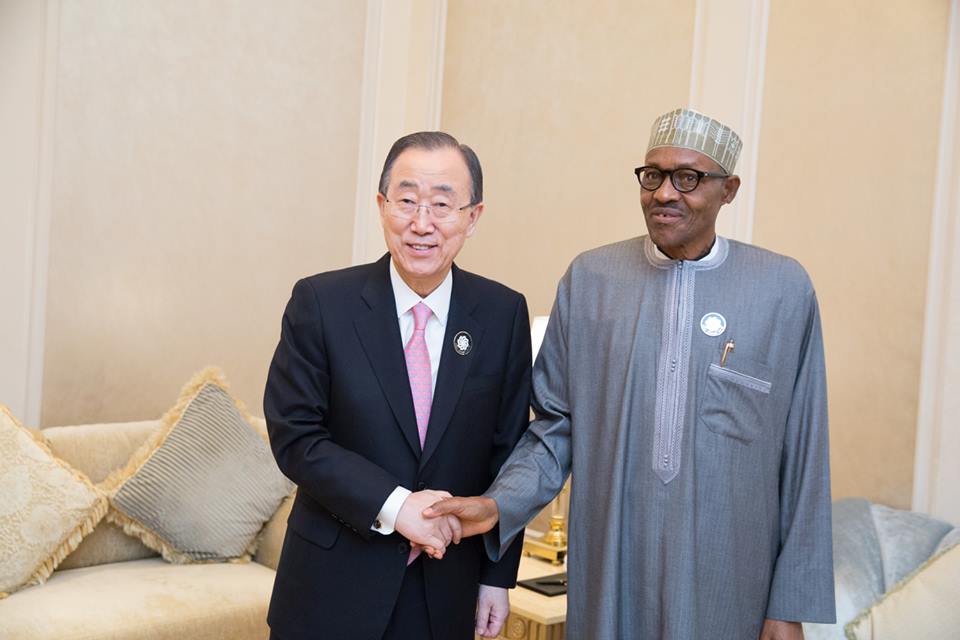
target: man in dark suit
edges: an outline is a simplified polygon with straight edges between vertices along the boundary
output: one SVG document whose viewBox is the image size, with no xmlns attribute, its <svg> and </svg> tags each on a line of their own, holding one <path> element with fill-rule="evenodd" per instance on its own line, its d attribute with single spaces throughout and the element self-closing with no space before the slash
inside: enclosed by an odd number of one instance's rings
<svg viewBox="0 0 960 640">
<path fill-rule="evenodd" d="M 389 254 L 374 263 L 321 274 L 298 281 L 283 316 L 281 337 L 269 370 L 264 406 L 272 448 L 281 470 L 299 486 L 279 564 L 268 616 L 272 637 L 287 640 L 467 639 L 474 633 L 496 637 L 508 611 L 507 589 L 515 584 L 521 541 L 496 564 L 487 558 L 479 538 L 460 540 L 457 519 L 423 519 L 421 512 L 443 495 L 477 495 L 488 487 L 527 425 L 531 358 L 528 310 L 523 296 L 499 284 L 458 269 L 452 262 L 482 215 L 482 170 L 474 152 L 442 132 L 405 135 L 393 145 L 385 161 L 377 199 Z M 437 559 L 422 553 L 426 546 Z"/>
</svg>

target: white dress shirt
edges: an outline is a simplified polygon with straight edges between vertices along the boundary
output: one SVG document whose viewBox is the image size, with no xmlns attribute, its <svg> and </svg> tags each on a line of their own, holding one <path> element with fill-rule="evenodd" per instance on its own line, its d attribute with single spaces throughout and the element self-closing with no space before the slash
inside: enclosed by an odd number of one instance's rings
<svg viewBox="0 0 960 640">
<path fill-rule="evenodd" d="M 430 359 L 431 369 L 432 391 L 435 391 L 439 364 L 449 310 L 452 287 L 452 271 L 450 271 L 438 287 L 423 299 L 404 282 L 391 259 L 390 264 L 390 278 L 396 304 L 396 309 L 402 342 L 405 347 L 413 334 L 415 323 L 412 308 L 423 301 L 432 311 L 425 328 L 425 339 Z M 371 529 L 385 535 L 393 533 L 397 516 L 402 505 L 411 491 L 399 485 L 387 498 Z"/>
</svg>

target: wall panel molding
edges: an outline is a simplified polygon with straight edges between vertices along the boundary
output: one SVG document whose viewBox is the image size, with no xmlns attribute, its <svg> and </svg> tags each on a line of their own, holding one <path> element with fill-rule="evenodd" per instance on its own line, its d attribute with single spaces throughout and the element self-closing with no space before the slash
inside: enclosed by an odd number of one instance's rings
<svg viewBox="0 0 960 640">
<path fill-rule="evenodd" d="M 960 78 L 960 0 L 952 0 L 951 4 L 940 130 L 936 181 L 929 253 L 924 334 L 914 471 L 913 508 L 956 523 L 960 521 L 960 494 L 956 489 L 960 484 L 960 428 L 956 419 L 960 414 L 960 399 L 956 392 L 960 387 L 960 222 Z"/>
<path fill-rule="evenodd" d="M 362 88 L 362 98 L 353 253 L 353 264 L 365 263 L 379 257 L 385 250 L 375 203 L 375 196 L 382 162 L 391 144 L 399 137 L 412 131 L 437 129 L 440 123 L 447 0 L 368 0 Z"/>
<path fill-rule="evenodd" d="M 0 151 L 0 208 L 5 249 L 0 256 L 0 292 L 6 313 L 0 321 L 0 400 L 27 425 L 37 426 L 40 421 L 45 329 L 46 283 L 47 279 L 56 79 L 59 24 L 59 0 L 48 0 L 42 4 L 25 1 L 4 3 L 0 8 L 0 76 L 8 91 L 0 100 L 0 136 L 5 143 Z"/>
<path fill-rule="evenodd" d="M 769 0 L 697 0 L 694 31 L 689 105 L 733 127 L 745 143 L 736 171 L 742 178 L 742 186 L 734 202 L 722 210 L 716 226 L 720 235 L 749 243 L 752 239 L 755 210 L 760 127 L 762 116 L 763 90 L 769 16 Z"/>
<path fill-rule="evenodd" d="M 36 186 L 36 208 L 33 244 L 31 297 L 30 302 L 30 330 L 28 346 L 29 355 L 27 373 L 26 418 L 30 424 L 40 425 L 41 419 L 46 327 L 47 279 L 49 264 L 49 251 L 54 173 L 54 144 L 56 128 L 56 113 L 57 79 L 59 64 L 60 0 L 47 0 L 46 5 L 45 45 L 42 86 L 42 101 L 40 107 L 38 164 Z"/>
</svg>

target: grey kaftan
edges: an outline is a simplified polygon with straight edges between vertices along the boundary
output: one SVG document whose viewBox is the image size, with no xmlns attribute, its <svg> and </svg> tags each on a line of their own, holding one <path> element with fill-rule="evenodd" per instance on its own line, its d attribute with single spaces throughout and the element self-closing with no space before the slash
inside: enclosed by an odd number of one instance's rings
<svg viewBox="0 0 960 640">
<path fill-rule="evenodd" d="M 595 249 L 576 258 L 561 281 L 548 327 L 534 370 L 534 421 L 488 492 L 500 508 L 499 539 L 487 536 L 488 550 L 494 557 L 560 489 L 572 469 L 567 637 L 576 640 L 671 639 L 756 639 L 765 617 L 798 621 L 833 622 L 834 614 L 826 390 L 821 330 L 816 298 L 807 274 L 795 260 L 719 237 L 711 255 L 700 261 L 673 261 L 661 255 L 646 236 Z M 707 335 L 700 322 L 709 313 L 720 314 L 727 321 L 722 335 Z M 730 339 L 735 343 L 721 368 L 721 351 Z M 706 329 L 716 334 L 717 318 Z"/>
</svg>

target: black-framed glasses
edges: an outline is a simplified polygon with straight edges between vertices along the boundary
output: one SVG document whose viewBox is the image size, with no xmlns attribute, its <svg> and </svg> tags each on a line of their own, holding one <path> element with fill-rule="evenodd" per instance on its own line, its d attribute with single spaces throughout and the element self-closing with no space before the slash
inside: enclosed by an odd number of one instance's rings
<svg viewBox="0 0 960 640">
<path fill-rule="evenodd" d="M 680 168 L 672 170 L 666 170 L 651 166 L 642 166 L 633 170 L 643 190 L 657 191 L 668 175 L 673 186 L 678 192 L 687 193 L 695 190 L 703 178 L 722 178 L 729 177 L 729 174 L 700 171 L 692 168 Z"/>
<path fill-rule="evenodd" d="M 442 201 L 431 204 L 419 203 L 408 198 L 402 198 L 396 201 L 391 201 L 385 197 L 384 201 L 390 205 L 390 213 L 396 217 L 411 220 L 418 214 L 420 208 L 425 208 L 431 220 L 436 223 L 449 222 L 458 219 L 456 214 L 477 204 L 473 203 L 457 208 L 450 204 Z"/>
</svg>

